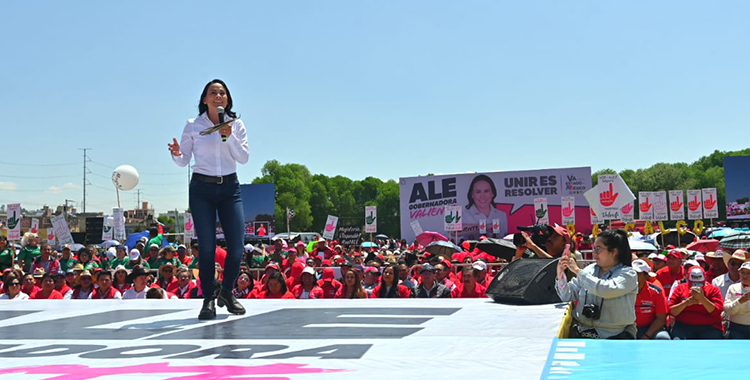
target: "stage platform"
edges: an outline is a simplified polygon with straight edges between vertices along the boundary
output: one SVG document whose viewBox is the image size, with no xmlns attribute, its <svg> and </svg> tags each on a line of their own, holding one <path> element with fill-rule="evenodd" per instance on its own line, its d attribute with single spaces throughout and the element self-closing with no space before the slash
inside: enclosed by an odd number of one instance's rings
<svg viewBox="0 0 750 380">
<path fill-rule="evenodd" d="M 51 300 L 5 301 L 0 304 L 0 380 L 39 379 L 67 380 L 238 379 L 381 379 L 394 378 L 423 379 L 533 379 L 563 374 L 547 360 L 565 310 L 564 305 L 512 306 L 493 303 L 491 299 L 373 299 L 369 300 L 242 300 L 249 313 L 243 316 L 229 315 L 221 308 L 215 321 L 198 321 L 197 316 L 202 300 L 55 301 Z M 696 352 L 680 350 L 685 357 Z"/>
</svg>

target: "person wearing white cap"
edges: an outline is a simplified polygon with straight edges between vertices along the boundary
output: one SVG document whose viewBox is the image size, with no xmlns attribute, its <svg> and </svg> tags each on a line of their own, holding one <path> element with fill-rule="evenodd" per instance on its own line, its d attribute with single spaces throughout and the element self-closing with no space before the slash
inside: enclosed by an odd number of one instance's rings
<svg viewBox="0 0 750 380">
<path fill-rule="evenodd" d="M 662 268 L 667 266 L 667 257 L 664 255 L 656 253 L 650 254 L 647 258 L 653 262 L 653 272 L 656 272 L 655 273 Z"/>
<path fill-rule="evenodd" d="M 750 302 L 750 265 L 750 261 L 742 263 L 739 270 L 740 276 L 740 283 L 733 284 L 729 286 L 727 294 L 725 298 L 724 309 L 730 320 L 728 338 L 731 339 L 750 339 Z"/>
<path fill-rule="evenodd" d="M 655 278 L 656 274 L 652 272 L 648 263 L 643 260 L 638 259 L 633 261 L 632 266 L 638 276 L 638 293 L 636 299 L 635 309 L 637 330 L 636 339 L 670 339 L 668 332 L 664 329 L 666 322 L 667 310 L 666 301 L 662 289 L 655 285 L 649 283 L 648 278 Z"/>
<path fill-rule="evenodd" d="M 151 270 L 150 266 L 147 261 L 142 259 L 140 251 L 137 249 L 132 249 L 129 254 L 129 261 L 125 264 L 125 268 L 131 270 L 137 265 L 141 265 L 145 267 L 146 270 Z"/>
<path fill-rule="evenodd" d="M 687 274 L 685 282 L 678 285 L 674 288 L 668 303 L 670 314 L 676 319 L 672 330 L 672 336 L 674 340 L 693 339 L 723 339 L 721 314 L 725 303 L 718 288 L 706 282 L 703 269 L 699 266 L 693 266 Z"/>
<path fill-rule="evenodd" d="M 320 299 L 324 298 L 324 294 L 323 289 L 318 286 L 316 279 L 316 271 L 311 267 L 305 267 L 301 274 L 300 281 L 301 283 L 295 286 L 292 290 L 292 294 L 298 299 Z"/>
</svg>

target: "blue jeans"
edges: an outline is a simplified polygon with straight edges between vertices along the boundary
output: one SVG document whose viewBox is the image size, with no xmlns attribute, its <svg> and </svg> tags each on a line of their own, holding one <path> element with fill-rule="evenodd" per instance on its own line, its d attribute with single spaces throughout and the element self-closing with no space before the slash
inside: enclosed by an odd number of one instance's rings
<svg viewBox="0 0 750 380">
<path fill-rule="evenodd" d="M 211 298 L 214 294 L 216 235 L 216 223 L 217 213 L 225 235 L 227 253 L 223 275 L 222 290 L 231 291 L 238 275 L 244 248 L 244 212 L 239 181 L 227 182 L 220 184 L 207 183 L 192 179 L 189 188 L 189 204 L 194 222 L 194 226 L 199 243 L 199 273 L 202 291 L 205 299 Z"/>
<path fill-rule="evenodd" d="M 668 332 L 663 328 L 659 330 L 652 336 L 652 338 L 650 339 L 657 340 L 670 340 L 671 338 Z M 636 339 L 639 339 L 645 335 L 645 334 L 648 330 L 650 326 L 646 324 L 646 326 L 637 327 L 637 332 Z"/>
<path fill-rule="evenodd" d="M 728 338 L 731 339 L 750 339 L 750 325 L 744 325 L 732 322 L 730 322 Z"/>
<path fill-rule="evenodd" d="M 690 325 L 679 322 L 676 322 L 672 328 L 672 334 L 673 340 L 698 339 L 723 339 L 723 335 L 722 331 L 711 325 Z"/>
</svg>

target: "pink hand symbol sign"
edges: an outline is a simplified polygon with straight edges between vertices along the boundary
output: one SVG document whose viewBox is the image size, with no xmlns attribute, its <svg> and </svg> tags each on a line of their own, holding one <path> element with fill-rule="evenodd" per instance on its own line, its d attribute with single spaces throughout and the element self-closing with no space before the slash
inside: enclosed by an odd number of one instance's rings
<svg viewBox="0 0 750 380">
<path fill-rule="evenodd" d="M 612 206 L 615 202 L 619 194 L 614 192 L 612 183 L 610 183 L 609 186 L 609 190 L 604 192 L 600 193 L 600 202 L 602 206 L 607 207 Z"/>
</svg>

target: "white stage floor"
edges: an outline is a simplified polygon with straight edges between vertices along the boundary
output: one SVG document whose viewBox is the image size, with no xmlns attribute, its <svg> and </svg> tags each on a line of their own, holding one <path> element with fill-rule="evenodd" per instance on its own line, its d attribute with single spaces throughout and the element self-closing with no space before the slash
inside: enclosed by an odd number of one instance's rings
<svg viewBox="0 0 750 380">
<path fill-rule="evenodd" d="M 399 300 L 373 299 L 362 300 L 242 300 L 249 313 L 243 316 L 228 315 L 222 307 L 214 321 L 198 321 L 197 316 L 202 300 L 63 301 L 43 300 L 3 302 L 0 308 L 0 380 L 39 379 L 69 380 L 234 379 L 381 379 L 393 378 L 424 379 L 539 379 L 565 310 L 564 305 L 512 306 L 493 303 L 490 299 L 417 299 Z"/>
</svg>

